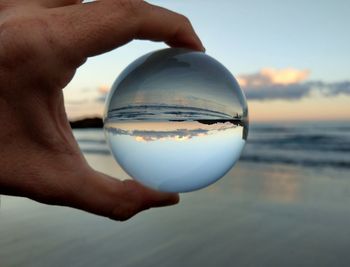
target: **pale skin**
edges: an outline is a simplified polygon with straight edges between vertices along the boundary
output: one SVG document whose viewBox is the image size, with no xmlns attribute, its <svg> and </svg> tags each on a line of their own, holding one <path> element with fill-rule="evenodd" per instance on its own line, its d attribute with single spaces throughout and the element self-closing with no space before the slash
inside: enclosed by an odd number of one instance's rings
<svg viewBox="0 0 350 267">
<path fill-rule="evenodd" d="M 47 204 L 67 206 L 79 209 L 116 220 L 125 220 L 145 209 L 176 204 L 179 200 L 178 194 L 162 193 L 149 189 L 132 180 L 121 181 L 92 169 L 85 160 L 72 134 L 64 108 L 63 89 L 73 77 L 77 68 L 83 64 L 88 57 L 98 55 L 119 47 L 135 39 L 144 39 L 164 42 L 173 47 L 184 47 L 197 50 L 205 50 L 187 18 L 181 15 L 139 0 L 103 0 L 84 4 L 80 1 L 72 0 L 0 0 L 0 190 L 0 194 L 26 197 Z"/>
</svg>

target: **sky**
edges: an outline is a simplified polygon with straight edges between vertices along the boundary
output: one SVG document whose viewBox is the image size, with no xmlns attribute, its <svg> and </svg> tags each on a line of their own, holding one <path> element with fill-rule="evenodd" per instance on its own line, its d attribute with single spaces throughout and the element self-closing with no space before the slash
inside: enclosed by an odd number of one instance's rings
<svg viewBox="0 0 350 267">
<path fill-rule="evenodd" d="M 197 0 L 154 0 L 149 2 L 186 15 L 191 21 L 206 48 L 206 53 L 220 61 L 238 80 L 247 97 L 250 117 L 250 121 L 298 121 L 331 120 L 350 120 L 350 52 L 349 48 L 350 2 L 345 0 L 321 1 L 267 1 Z M 126 66 L 140 56 L 151 51 L 167 47 L 163 44 L 146 41 L 134 41 L 126 45 L 106 54 L 91 58 L 78 70 L 76 75 L 64 90 L 67 113 L 70 118 L 93 116 L 101 116 L 104 108 L 104 99 L 113 82 Z"/>
<path fill-rule="evenodd" d="M 156 189 L 163 191 L 176 192 L 185 192 L 199 189 L 208 185 L 216 181 L 229 171 L 238 159 L 246 142 L 242 138 L 242 127 L 236 127 L 229 123 L 222 123 L 214 125 L 204 125 L 198 122 L 186 122 L 166 123 L 162 122 L 154 123 L 128 123 L 118 123 L 110 125 L 107 132 L 109 142 L 115 157 L 123 168 L 128 174 L 144 184 Z"/>
</svg>

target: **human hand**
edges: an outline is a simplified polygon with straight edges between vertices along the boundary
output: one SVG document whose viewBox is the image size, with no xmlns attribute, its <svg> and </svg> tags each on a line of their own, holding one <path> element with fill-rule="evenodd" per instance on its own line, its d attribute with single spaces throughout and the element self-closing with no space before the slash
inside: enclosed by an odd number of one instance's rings
<svg viewBox="0 0 350 267">
<path fill-rule="evenodd" d="M 77 0 L 0 0 L 0 193 L 27 197 L 42 203 L 69 206 L 117 220 L 126 220 L 143 209 L 174 204 L 178 202 L 178 195 L 159 192 L 146 188 L 134 181 L 121 181 L 95 171 L 87 164 L 74 138 L 65 112 L 62 90 L 72 78 L 77 68 L 85 62 L 88 57 L 103 53 L 123 45 L 134 39 L 145 39 L 165 42 L 171 46 L 203 50 L 202 45 L 187 19 L 183 16 L 139 0 L 103 0 L 84 4 Z"/>
</svg>

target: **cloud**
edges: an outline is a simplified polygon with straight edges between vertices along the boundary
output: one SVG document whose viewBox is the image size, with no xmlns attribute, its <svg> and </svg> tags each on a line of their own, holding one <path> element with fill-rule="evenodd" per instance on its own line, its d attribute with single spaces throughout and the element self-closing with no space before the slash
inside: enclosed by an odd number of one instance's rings
<svg viewBox="0 0 350 267">
<path fill-rule="evenodd" d="M 239 76 L 237 79 L 249 100 L 265 100 L 274 99 L 297 100 L 308 96 L 313 92 L 317 92 L 325 96 L 334 96 L 340 94 L 346 94 L 350 95 L 350 81 L 346 81 L 329 83 L 321 81 L 305 81 L 309 77 L 310 71 L 308 70 L 299 70 L 290 68 L 278 70 L 270 68 L 265 68 L 257 73 L 244 75 Z"/>
<path fill-rule="evenodd" d="M 299 83 L 305 81 L 308 77 L 311 71 L 307 70 L 300 70 L 289 68 L 279 70 L 271 68 L 264 68 L 257 73 L 245 75 L 242 75 L 237 78 L 238 81 L 242 87 L 254 88 L 258 88 L 262 86 L 275 85 L 287 85 Z"/>
<path fill-rule="evenodd" d="M 97 88 L 98 95 L 95 97 L 95 101 L 102 103 L 105 103 L 106 99 L 107 96 L 110 90 L 110 87 L 106 85 L 102 85 Z"/>
<path fill-rule="evenodd" d="M 235 128 L 238 126 L 229 122 L 224 123 L 218 123 L 209 126 L 205 124 L 203 128 L 189 129 L 183 129 L 165 130 L 159 131 L 161 130 L 126 130 L 118 128 L 114 128 L 112 127 L 106 128 L 111 134 L 118 135 L 134 136 L 136 141 L 149 142 L 147 141 L 169 140 L 182 141 L 194 138 L 195 137 L 205 136 L 219 131 L 224 131 L 228 129 Z"/>
<path fill-rule="evenodd" d="M 309 96 L 314 93 L 327 97 L 336 96 L 341 94 L 350 96 L 350 80 L 335 82 L 313 81 L 308 80 L 310 74 L 310 70 L 300 70 L 292 68 L 281 69 L 267 68 L 263 68 L 258 72 L 251 74 L 240 75 L 237 79 L 245 93 L 248 100 L 264 101 L 273 100 L 298 100 Z M 65 102 L 67 113 L 70 118 L 74 118 L 90 116 L 102 116 L 104 108 L 105 100 L 111 86 L 102 85 L 95 88 L 84 88 L 64 91 L 65 95 Z M 191 101 L 198 101 L 199 107 L 214 106 L 220 107 L 221 103 L 203 101 L 192 96 Z"/>
</svg>

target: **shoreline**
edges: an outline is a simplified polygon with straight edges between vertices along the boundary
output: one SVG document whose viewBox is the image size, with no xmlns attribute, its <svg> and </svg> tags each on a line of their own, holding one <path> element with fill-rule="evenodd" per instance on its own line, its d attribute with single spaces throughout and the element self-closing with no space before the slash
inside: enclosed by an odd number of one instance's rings
<svg viewBox="0 0 350 267">
<path fill-rule="evenodd" d="M 191 193 L 181 194 L 180 204 L 176 206 L 150 210 L 139 214 L 127 222 L 117 222 L 65 207 L 52 207 L 21 198 L 2 196 L 2 204 L 0 210 L 0 256 L 2 266 L 60 266 L 64 265 L 83 266 L 138 266 L 149 267 L 157 265 L 169 267 L 188 266 L 298 266 L 346 266 L 350 261 L 348 250 L 350 243 L 349 235 L 350 211 L 350 183 L 347 172 L 340 172 L 333 169 L 317 169 L 278 165 L 254 164 L 239 162 L 223 179 L 208 188 Z M 92 166 L 111 175 L 126 178 L 110 156 L 86 155 L 87 159 Z"/>
</svg>

